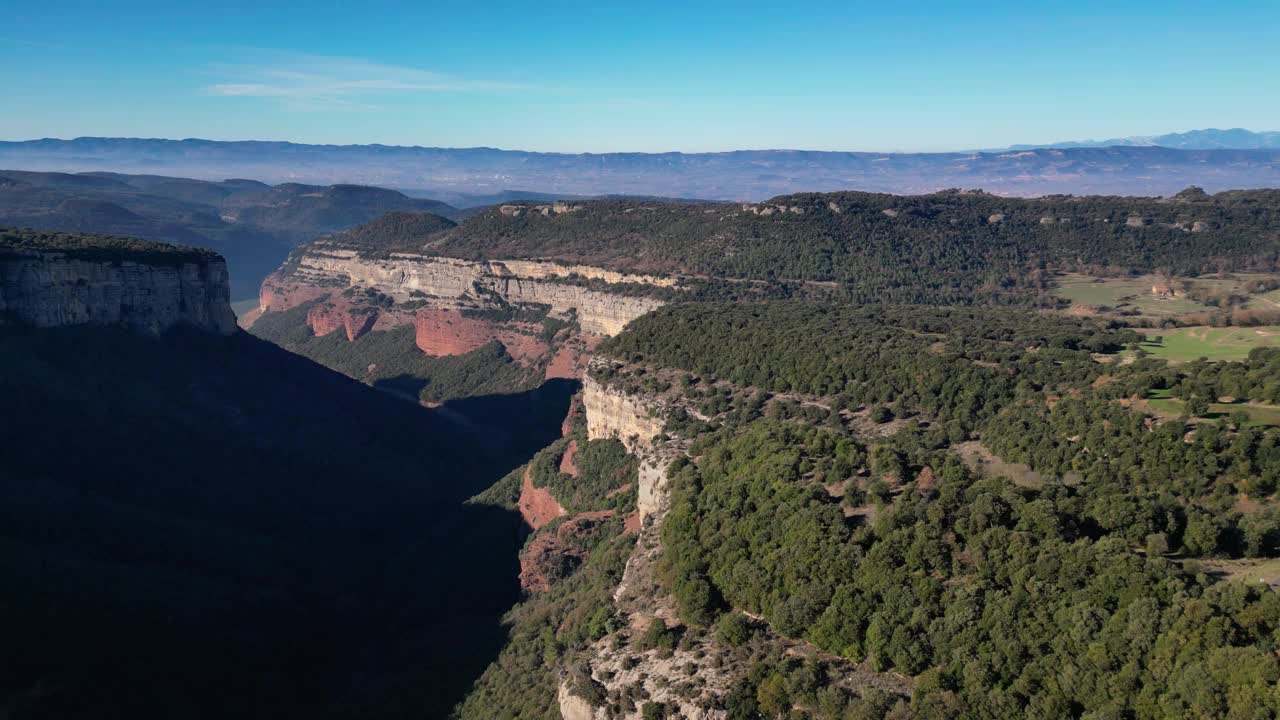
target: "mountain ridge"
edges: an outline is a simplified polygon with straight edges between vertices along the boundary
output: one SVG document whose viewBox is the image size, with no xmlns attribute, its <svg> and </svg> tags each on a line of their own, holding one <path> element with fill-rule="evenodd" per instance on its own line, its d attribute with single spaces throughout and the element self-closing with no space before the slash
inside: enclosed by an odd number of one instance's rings
<svg viewBox="0 0 1280 720">
<path fill-rule="evenodd" d="M 744 150 L 709 153 L 640 153 L 572 154 L 474 148 L 368 145 L 309 145 L 278 141 L 153 140 L 85 137 L 71 140 L 0 141 L 0 165 L 47 171 L 125 171 L 202 178 L 251 177 L 265 182 L 348 183 L 404 188 L 450 196 L 472 195 L 489 196 L 513 190 L 559 195 L 655 195 L 740 201 L 804 191 L 864 190 L 914 195 L 954 187 L 981 187 L 999 194 L 1024 196 L 1065 193 L 1167 195 L 1193 184 L 1217 190 L 1280 186 L 1280 149 L 1173 149 L 1156 146 L 1050 148 L 992 152 L 902 153 L 795 150 Z"/>
<path fill-rule="evenodd" d="M 1042 144 L 1016 144 L 993 151 L 1012 151 L 1032 149 L 1055 149 L 1109 147 L 1162 147 L 1174 149 L 1280 149 L 1280 131 L 1266 131 L 1256 132 L 1241 128 L 1219 129 L 1215 127 L 1155 135 L 1128 136 L 1103 140 L 1064 141 Z"/>
</svg>

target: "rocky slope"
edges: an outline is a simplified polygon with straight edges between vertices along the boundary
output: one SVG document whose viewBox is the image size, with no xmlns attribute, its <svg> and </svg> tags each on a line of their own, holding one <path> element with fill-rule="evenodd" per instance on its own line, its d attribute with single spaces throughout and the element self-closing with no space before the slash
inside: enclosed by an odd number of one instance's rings
<svg viewBox="0 0 1280 720">
<path fill-rule="evenodd" d="M 575 666 L 563 668 L 556 700 L 564 720 L 642 719 L 647 705 L 658 705 L 666 717 L 714 720 L 728 717 L 728 698 L 737 684 L 751 672 L 753 662 L 724 642 L 719 634 L 683 627 L 675 602 L 661 576 L 661 527 L 672 502 L 670 476 L 677 460 L 688 458 L 688 442 L 666 429 L 665 416 L 678 410 L 696 414 L 679 393 L 630 392 L 618 384 L 605 381 L 600 371 L 617 361 L 597 356 L 585 378 L 582 401 L 590 440 L 619 439 L 639 459 L 637 509 L 640 521 L 636 542 L 612 596 L 613 612 L 627 620 L 625 626 L 593 642 Z M 876 673 L 838 658 L 824 655 L 838 684 L 850 690 L 874 686 L 894 697 L 910 694 L 910 679 L 888 673 Z M 801 641 L 789 640 L 762 626 L 755 641 L 785 657 L 815 657 L 815 649 Z M 649 647 L 644 639 L 655 635 L 654 627 L 675 629 L 681 642 Z"/>
<path fill-rule="evenodd" d="M 0 233 L 0 316 L 6 316 L 12 321 L 41 328 L 77 325 L 122 325 L 157 334 L 182 323 L 225 334 L 236 332 L 236 321 L 229 304 L 229 285 L 226 265 L 220 256 L 210 252 L 133 241 L 118 254 L 110 258 L 57 234 L 20 231 Z"/>
</svg>

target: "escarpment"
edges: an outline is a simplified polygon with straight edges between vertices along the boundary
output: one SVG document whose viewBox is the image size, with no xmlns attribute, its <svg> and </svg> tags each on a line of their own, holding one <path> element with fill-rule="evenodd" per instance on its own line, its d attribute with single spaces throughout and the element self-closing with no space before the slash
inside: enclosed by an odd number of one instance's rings
<svg viewBox="0 0 1280 720">
<path fill-rule="evenodd" d="M 655 437 L 663 432 L 663 414 L 666 406 L 661 401 L 629 394 L 622 389 L 608 385 L 589 375 L 584 379 L 583 403 L 586 413 L 589 439 L 617 438 L 632 452 L 651 447 Z"/>
<path fill-rule="evenodd" d="M 715 621 L 690 621 L 681 584 L 687 582 L 669 544 L 673 528 L 677 534 L 689 518 L 680 511 L 680 494 L 689 492 L 689 475 L 705 461 L 693 443 L 694 425 L 711 426 L 732 422 L 725 410 L 707 402 L 708 388 L 724 388 L 709 380 L 700 388 L 674 381 L 668 368 L 635 365 L 606 353 L 593 358 L 584 381 L 582 399 L 589 441 L 618 440 L 636 459 L 636 505 L 638 532 L 599 615 L 613 617 L 612 628 L 560 663 L 555 701 L 563 717 L 585 720 L 638 719 L 655 716 L 719 720 L 731 716 L 730 707 L 740 707 L 742 688 L 750 685 L 762 657 L 780 658 L 779 663 L 820 662 L 840 697 L 852 697 L 866 691 L 894 701 L 909 695 L 913 684 L 909 677 L 876 671 L 865 664 L 820 651 L 806 639 L 785 636 L 761 617 L 723 603 L 716 612 L 740 628 L 738 637 Z M 553 540 L 535 538 L 529 547 L 540 550 Z"/>
<path fill-rule="evenodd" d="M 253 333 L 369 382 L 389 373 L 414 375 L 424 380 L 446 374 L 454 387 L 469 371 L 471 379 L 461 383 L 478 387 L 476 367 L 511 362 L 521 370 L 495 368 L 490 389 L 502 392 L 527 389 L 535 379 L 579 378 L 597 344 L 678 292 L 671 278 L 621 273 L 595 267 L 540 261 L 476 261 L 389 250 L 349 242 L 351 234 L 317 241 L 297 251 L 261 288 L 258 314 L 249 326 Z M 336 333 L 354 343 L 369 335 L 377 336 L 363 346 L 341 350 L 331 341 L 320 344 L 308 341 Z M 457 395 L 438 383 L 427 399 L 441 402 Z M 457 357 L 457 364 L 432 368 L 422 364 Z M 348 367 L 329 361 L 338 354 L 351 359 Z"/>
<path fill-rule="evenodd" d="M 359 289 L 379 293 L 393 303 L 454 310 L 512 305 L 543 305 L 558 317 L 573 314 L 584 333 L 601 336 L 615 335 L 631 320 L 662 305 L 662 300 L 610 290 L 610 286 L 672 288 L 672 279 L 619 273 L 593 267 L 530 261 L 469 261 L 411 253 L 392 253 L 386 258 L 364 257 L 356 250 L 317 243 L 303 252 L 289 271 L 273 275 L 264 285 L 261 301 L 264 310 L 287 310 L 292 297 L 308 294 L 299 288 Z"/>
<path fill-rule="evenodd" d="M 210 252 L 133 240 L 103 239 L 96 246 L 85 243 L 94 236 L 74 237 L 24 231 L 0 232 L 0 316 L 15 322 L 42 328 L 81 325 L 119 325 L 156 334 L 183 323 L 221 334 L 233 334 L 237 322 L 229 304 L 229 279 L 224 259 Z"/>
<path fill-rule="evenodd" d="M 670 401 L 613 386 L 587 372 L 582 400 L 590 440 L 619 439 L 639 461 L 636 479 L 639 533 L 612 598 L 613 612 L 626 619 L 625 626 L 591 644 L 575 667 L 563 671 L 556 697 L 562 717 L 578 720 L 641 719 L 647 703 L 666 707 L 667 716 L 711 720 L 728 717 L 722 700 L 748 668 L 736 662 L 721 663 L 716 637 L 704 634 L 675 648 L 645 647 L 645 638 L 653 628 L 681 625 L 675 602 L 660 579 L 661 523 L 670 502 L 669 468 L 677 458 L 685 457 L 686 442 L 664 434 L 664 419 Z M 609 366 L 608 359 L 595 359 L 592 370 Z M 635 694 L 647 700 L 640 703 L 622 700 Z"/>
</svg>

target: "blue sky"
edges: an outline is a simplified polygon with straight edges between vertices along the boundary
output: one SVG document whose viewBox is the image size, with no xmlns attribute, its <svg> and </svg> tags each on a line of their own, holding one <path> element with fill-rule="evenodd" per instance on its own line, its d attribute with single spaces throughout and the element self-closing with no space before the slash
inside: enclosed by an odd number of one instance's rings
<svg viewBox="0 0 1280 720">
<path fill-rule="evenodd" d="M 756 148 L 933 151 L 1160 133 L 1206 127 L 1280 128 L 1280 2 L 897 2 L 793 3 L 771 2 L 394 2 L 281 4 L 258 2 L 197 3 L 0 0 L 6 22 L 0 25 L 0 139 L 89 135 L 494 147 L 550 151 L 699 151 Z"/>
</svg>

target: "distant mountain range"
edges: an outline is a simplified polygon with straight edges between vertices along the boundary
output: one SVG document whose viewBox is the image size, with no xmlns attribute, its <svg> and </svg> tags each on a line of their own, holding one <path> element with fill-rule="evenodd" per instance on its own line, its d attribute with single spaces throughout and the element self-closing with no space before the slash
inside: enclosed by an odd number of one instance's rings
<svg viewBox="0 0 1280 720">
<path fill-rule="evenodd" d="M 282 142 L 88 138 L 0 142 L 0 167 L 66 172 L 111 171 L 212 179 L 249 178 L 268 183 L 355 184 L 382 186 L 461 205 L 531 198 L 607 195 L 656 196 L 728 200 L 757 200 L 800 191 L 862 190 L 916 195 L 949 188 L 981 188 L 997 194 L 1025 196 L 1056 194 L 1170 195 L 1192 184 L 1210 191 L 1280 186 L 1280 147 L 1226 148 L 1223 144 L 1275 142 L 1273 133 L 1247 133 L 1250 138 L 1233 140 L 1238 131 L 1198 131 L 1186 134 L 1178 148 L 1163 147 L 1150 138 L 1104 147 L 1019 148 L 993 152 L 897 153 L 772 150 L 707 153 L 652 153 L 560 154 L 477 148 L 460 149 L 371 145 L 307 145 Z"/>
<path fill-rule="evenodd" d="M 1066 148 L 1129 147 L 1159 147 L 1189 150 L 1236 149 L 1280 149 L 1280 131 L 1256 132 L 1241 128 L 1223 129 L 1209 128 L 1178 133 L 1150 136 L 1133 136 L 1103 140 L 1070 141 L 1038 145 L 1034 144 L 1012 145 L 1002 151 L 1053 148 L 1061 149 Z"/>
</svg>

